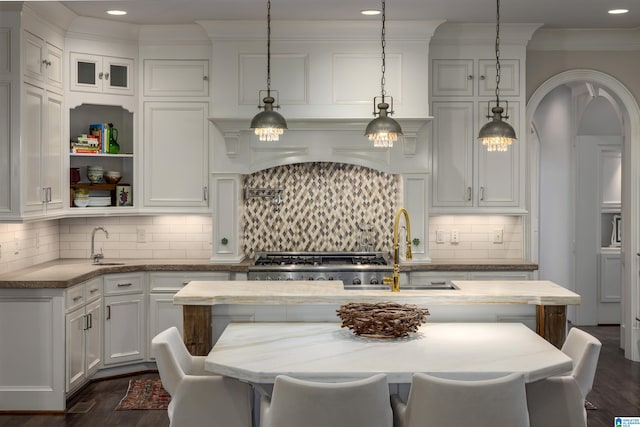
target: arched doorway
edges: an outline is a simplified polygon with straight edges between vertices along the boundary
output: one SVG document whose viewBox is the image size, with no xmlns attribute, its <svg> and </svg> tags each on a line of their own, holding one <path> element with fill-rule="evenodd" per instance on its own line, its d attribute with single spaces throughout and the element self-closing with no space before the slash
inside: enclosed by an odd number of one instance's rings
<svg viewBox="0 0 640 427">
<path fill-rule="evenodd" d="M 545 210 L 541 215 L 541 206 L 549 200 L 541 201 L 541 170 L 545 165 L 541 163 L 546 153 L 542 153 L 545 144 L 540 140 L 542 131 L 534 126 L 535 115 L 547 95 L 559 87 L 587 83 L 604 89 L 611 99 L 620 109 L 619 113 L 622 118 L 623 151 L 622 160 L 622 222 L 624 226 L 624 239 L 622 245 L 622 296 L 621 345 L 625 350 L 625 356 L 633 360 L 640 360 L 640 336 L 638 314 L 640 307 L 640 295 L 638 289 L 638 256 L 640 227 L 637 220 L 640 213 L 639 204 L 640 200 L 638 179 L 640 172 L 640 110 L 636 101 L 626 87 L 609 75 L 593 70 L 569 70 L 547 80 L 532 94 L 527 106 L 527 123 L 531 125 L 532 136 L 528 140 L 529 177 L 528 205 L 530 214 L 528 228 L 531 258 L 541 265 L 541 279 L 545 279 L 548 261 L 545 257 L 549 251 L 559 248 L 565 252 L 561 255 L 554 254 L 554 262 L 563 262 L 573 266 L 573 253 L 575 249 L 574 234 L 571 232 L 571 241 L 567 242 L 566 225 L 572 227 L 571 220 L 575 221 L 575 204 L 566 205 L 566 201 L 558 200 L 559 206 L 554 206 L 561 217 L 555 222 L 541 223 L 541 219 L 550 214 L 549 205 L 545 206 Z M 552 228 L 557 227 L 559 233 L 564 236 L 559 245 L 541 247 L 541 234 L 539 229 L 543 226 Z M 563 285 L 581 294 L 580 283 L 576 283 L 576 275 L 572 268 L 562 270 Z M 569 180 L 568 188 L 569 194 L 575 194 L 575 182 Z M 557 120 L 572 120 L 561 113 Z M 575 129 L 566 129 L 574 138 L 577 134 Z M 570 310 L 569 317 L 575 319 L 576 314 L 575 310 Z M 559 151 L 558 156 L 566 155 Z M 569 169 L 573 170 L 574 164 Z"/>
</svg>

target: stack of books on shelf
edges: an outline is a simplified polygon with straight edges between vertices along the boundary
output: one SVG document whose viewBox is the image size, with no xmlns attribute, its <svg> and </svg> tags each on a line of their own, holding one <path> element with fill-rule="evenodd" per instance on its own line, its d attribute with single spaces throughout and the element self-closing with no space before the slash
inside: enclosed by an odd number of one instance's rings
<svg viewBox="0 0 640 427">
<path fill-rule="evenodd" d="M 109 149 L 108 145 L 110 140 L 110 133 L 111 129 L 105 122 L 100 124 L 91 124 L 89 127 L 89 133 L 80 135 L 76 139 L 71 141 L 71 152 L 78 154 L 94 154 L 109 153 Z"/>
</svg>

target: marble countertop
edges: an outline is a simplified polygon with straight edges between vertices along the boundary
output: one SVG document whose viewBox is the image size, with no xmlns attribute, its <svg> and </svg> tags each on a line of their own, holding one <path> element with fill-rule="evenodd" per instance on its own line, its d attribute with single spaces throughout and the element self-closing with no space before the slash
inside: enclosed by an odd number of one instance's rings
<svg viewBox="0 0 640 427">
<path fill-rule="evenodd" d="M 253 260 L 247 259 L 240 263 L 214 264 L 207 259 L 198 260 L 180 259 L 104 259 L 104 265 L 95 265 L 88 259 L 58 259 L 0 275 L 0 288 L 66 288 L 100 275 L 107 274 L 146 271 L 225 271 L 246 273 Z M 425 271 L 533 271 L 538 269 L 537 264 L 524 261 L 510 260 L 475 260 L 471 261 L 457 260 L 439 260 L 431 263 L 407 262 L 400 265 L 400 272 Z M 107 265 L 114 262 L 118 265 Z"/>
<path fill-rule="evenodd" d="M 571 370 L 572 363 L 570 358 L 527 327 L 518 323 L 431 323 L 427 322 L 407 338 L 389 339 L 375 339 L 356 336 L 338 323 L 299 323 L 295 322 L 277 323 L 264 322 L 248 323 L 230 323 L 205 360 L 205 370 L 255 383 L 271 384 L 279 373 L 313 381 L 344 381 L 367 377 L 379 373 L 386 373 L 389 383 L 410 383 L 414 371 L 457 379 L 474 380 L 492 378 L 516 372 L 524 374 L 526 382 L 532 382 L 549 376 L 562 374 Z"/>
<path fill-rule="evenodd" d="M 371 303 L 385 301 L 422 305 L 429 304 L 520 304 L 547 305 L 576 305 L 581 303 L 579 295 L 550 281 L 453 281 L 459 289 L 402 290 L 402 283 L 400 292 L 394 293 L 384 290 L 344 290 L 341 281 L 204 281 L 192 281 L 183 288 L 173 298 L 174 304 L 189 305 L 254 304 L 272 305 L 277 304 L 344 304 L 350 302 Z"/>
</svg>

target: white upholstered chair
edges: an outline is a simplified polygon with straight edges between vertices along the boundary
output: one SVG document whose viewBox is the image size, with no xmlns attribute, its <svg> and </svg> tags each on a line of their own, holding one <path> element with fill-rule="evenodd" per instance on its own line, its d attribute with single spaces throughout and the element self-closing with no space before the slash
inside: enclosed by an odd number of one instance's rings
<svg viewBox="0 0 640 427">
<path fill-rule="evenodd" d="M 601 342 L 591 335 L 573 326 L 569 332 L 561 350 L 573 360 L 573 369 L 565 375 L 547 378 L 527 385 L 526 388 L 531 427 L 585 427 L 587 423 L 587 417 L 584 403 L 587 395 L 591 390 L 594 379 L 601 347 Z"/>
<path fill-rule="evenodd" d="M 283 375 L 276 377 L 271 398 L 263 395 L 261 399 L 261 427 L 392 427 L 392 414 L 389 398 L 389 389 L 385 374 L 378 374 L 365 379 L 336 383 L 323 383 L 302 380 Z"/>
<path fill-rule="evenodd" d="M 513 374 L 490 380 L 467 381 L 446 379 L 420 373 L 414 373 L 408 399 L 406 405 L 397 394 L 391 397 L 395 427 L 456 427 L 463 426 L 486 427 L 529 427 L 529 420 L 525 392 L 524 378 L 522 374 Z"/>
<path fill-rule="evenodd" d="M 249 385 L 234 379 L 213 374 L 204 370 L 205 356 L 192 356 L 185 346 L 177 328 L 172 327 L 155 336 L 152 341 L 152 347 L 163 386 L 171 396 L 168 412 L 171 427 L 195 427 L 199 426 L 220 427 L 251 427 L 251 390 Z"/>
</svg>

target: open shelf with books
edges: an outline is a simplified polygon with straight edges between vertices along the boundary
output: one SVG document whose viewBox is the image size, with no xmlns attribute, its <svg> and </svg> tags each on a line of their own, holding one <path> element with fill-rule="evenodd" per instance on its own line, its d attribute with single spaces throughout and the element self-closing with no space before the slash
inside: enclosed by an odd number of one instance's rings
<svg viewBox="0 0 640 427">
<path fill-rule="evenodd" d="M 75 209 L 73 199 L 74 191 L 79 188 L 86 189 L 90 191 L 90 197 L 100 197 L 111 196 L 112 204 L 104 207 L 116 206 L 116 185 L 107 183 L 102 180 L 92 183 L 89 179 L 87 173 L 88 167 L 96 166 L 101 167 L 103 171 L 117 171 L 121 173 L 122 177 L 118 185 L 129 185 L 132 189 L 135 177 L 134 128 L 134 114 L 119 106 L 107 105 L 83 104 L 70 110 L 69 115 L 70 123 L 69 132 L 69 154 L 70 182 L 69 189 L 70 199 L 69 206 Z M 94 127 L 102 128 L 91 135 Z"/>
</svg>

